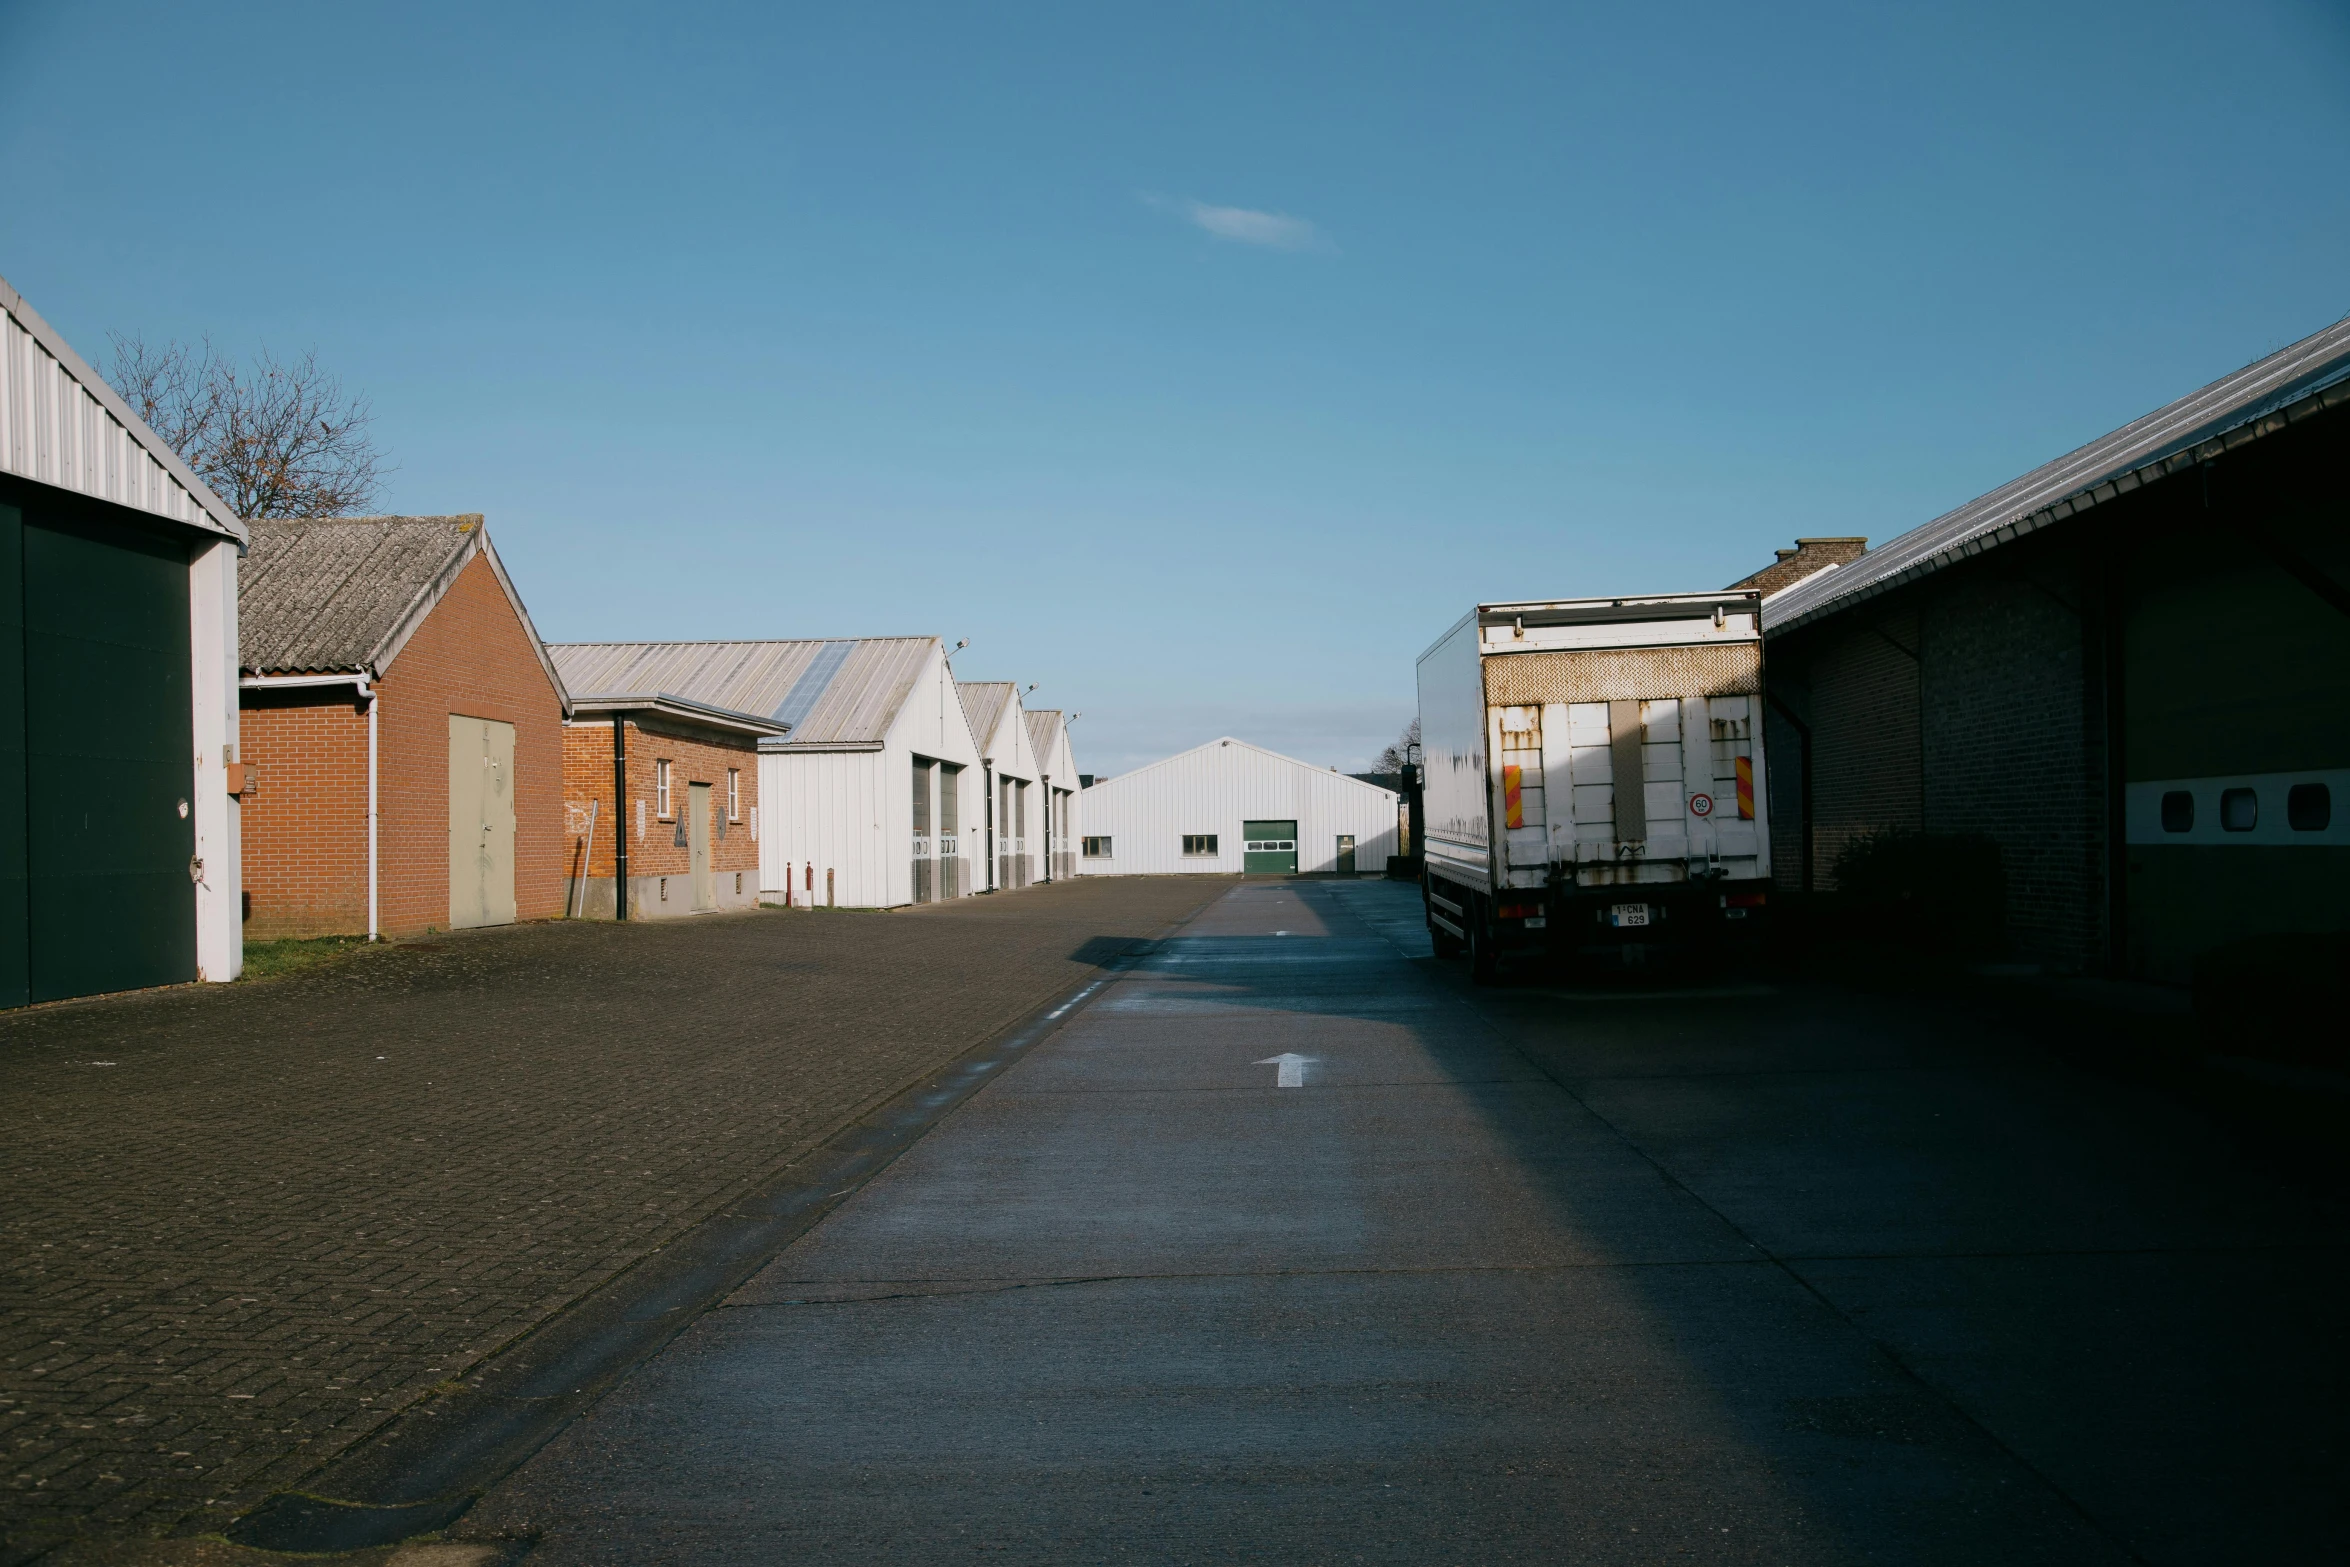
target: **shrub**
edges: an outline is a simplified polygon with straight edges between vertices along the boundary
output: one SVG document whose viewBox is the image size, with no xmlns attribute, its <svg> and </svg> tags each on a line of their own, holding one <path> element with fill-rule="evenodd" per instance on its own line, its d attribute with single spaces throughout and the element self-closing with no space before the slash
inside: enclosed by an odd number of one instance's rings
<svg viewBox="0 0 2350 1567">
<path fill-rule="evenodd" d="M 1838 902 L 1863 936 L 1966 956 L 1981 956 L 1999 951 L 2004 941 L 2005 879 L 1997 840 L 1981 835 L 1882 832 L 1865 835 L 1846 844 L 1833 863 Z"/>
</svg>

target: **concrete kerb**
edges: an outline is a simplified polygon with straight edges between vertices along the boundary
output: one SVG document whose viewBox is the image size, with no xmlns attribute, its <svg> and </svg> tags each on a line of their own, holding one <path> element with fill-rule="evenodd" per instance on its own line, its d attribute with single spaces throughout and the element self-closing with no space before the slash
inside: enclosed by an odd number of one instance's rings
<svg viewBox="0 0 2350 1567">
<path fill-rule="evenodd" d="M 1094 974 L 878 1104 L 803 1157 L 489 1356 L 458 1390 L 412 1404 L 307 1477 L 300 1488 L 278 1492 L 227 1525 L 225 1537 L 235 1544 L 281 1553 L 334 1554 L 375 1550 L 445 1530 L 580 1414 L 793 1243 L 971 1096 L 1062 1027 L 1065 1021 L 1193 916 L 1197 910 L 1097 961 Z"/>
</svg>

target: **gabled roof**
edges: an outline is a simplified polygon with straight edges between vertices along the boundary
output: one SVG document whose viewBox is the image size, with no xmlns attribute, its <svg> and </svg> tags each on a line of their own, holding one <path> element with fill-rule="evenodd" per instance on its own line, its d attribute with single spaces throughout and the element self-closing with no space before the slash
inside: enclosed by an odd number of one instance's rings
<svg viewBox="0 0 2350 1567">
<path fill-rule="evenodd" d="M 13 288 L 0 277 L 0 471 L 137 509 L 243 542 L 248 529 L 173 450 L 168 447 Z"/>
<path fill-rule="evenodd" d="M 1007 704 L 1014 699 L 1015 686 L 1013 682 L 957 682 L 957 692 L 963 704 L 974 742 L 985 755 L 999 726 Z"/>
<path fill-rule="evenodd" d="M 1047 765 L 1054 749 L 1057 734 L 1061 727 L 1061 711 L 1053 709 L 1026 710 L 1024 717 L 1032 751 L 1036 754 L 1040 769 Z"/>
<path fill-rule="evenodd" d="M 2302 340 L 1995 489 L 1837 569 L 1821 571 L 1776 594 L 1764 607 L 1765 628 L 1776 634 L 2024 535 L 2169 471 L 2350 398 L 2350 317 Z"/>
<path fill-rule="evenodd" d="M 237 573 L 240 668 L 249 675 L 361 672 L 380 675 L 474 557 L 484 555 L 559 695 L 566 689 L 490 542 L 480 514 L 450 516 L 264 520 L 251 523 L 251 550 Z"/>
<path fill-rule="evenodd" d="M 705 642 L 576 643 L 551 645 L 550 652 L 567 685 L 583 691 L 665 693 L 706 706 L 770 718 L 788 727 L 784 738 L 763 740 L 762 749 L 880 749 L 938 640 L 934 637 Z"/>
<path fill-rule="evenodd" d="M 1094 789 L 1124 783 L 1144 773 L 1173 764 L 1195 755 L 1228 747 L 1237 747 L 1313 774 L 1393 796 L 1396 792 L 1368 782 L 1357 775 L 1340 773 L 1271 750 L 1231 736 L 1224 736 L 1113 777 L 1097 778 Z"/>
</svg>

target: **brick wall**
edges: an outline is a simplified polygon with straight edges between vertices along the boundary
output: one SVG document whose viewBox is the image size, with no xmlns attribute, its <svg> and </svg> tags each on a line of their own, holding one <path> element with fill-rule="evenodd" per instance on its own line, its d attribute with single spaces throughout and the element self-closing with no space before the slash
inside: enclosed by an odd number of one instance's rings
<svg viewBox="0 0 2350 1567">
<path fill-rule="evenodd" d="M 690 849 L 675 842 L 678 814 L 687 805 L 689 784 L 709 784 L 715 809 L 711 851 L 713 872 L 757 871 L 758 858 L 751 819 L 757 805 L 757 754 L 754 742 L 731 744 L 710 737 L 690 738 L 672 731 L 648 731 L 631 721 L 626 728 L 630 876 L 684 875 L 690 871 Z M 615 873 L 611 825 L 614 819 L 611 723 L 608 719 L 576 721 L 564 730 L 566 829 L 565 874 L 576 874 L 591 801 L 599 806 L 590 878 L 609 878 Z M 672 812 L 667 818 L 656 815 L 655 763 L 665 759 L 672 763 Z M 739 773 L 740 818 L 726 821 L 728 770 Z M 636 833 L 636 804 L 644 803 L 644 834 Z M 724 821 L 723 837 L 716 831 L 716 821 Z"/>
<path fill-rule="evenodd" d="M 1773 645 L 1771 679 L 1812 725 L 1815 886 L 1830 892 L 1837 851 L 1861 833 L 1886 830 L 1985 835 L 1998 843 L 2005 878 L 2007 942 L 2016 956 L 2072 970 L 2103 962 L 2106 924 L 2105 745 L 2098 596 L 2086 580 L 2085 548 L 2067 536 L 2019 543 L 1987 559 L 1955 566 L 1875 603 L 1865 603 Z M 1800 776 L 1791 726 L 1774 726 L 1773 826 L 1783 884 L 1799 881 Z"/>
<path fill-rule="evenodd" d="M 1981 833 L 1999 841 L 2006 880 L 2008 935 L 2016 954 L 2068 968 L 2094 964 L 2102 955 L 2104 880 L 2102 719 L 2089 709 L 2079 574 L 2065 561 L 2022 546 L 2008 560 L 1945 571 L 1919 597 L 1923 661 L 1920 683 L 1925 827 L 1933 833 Z"/>
<path fill-rule="evenodd" d="M 1814 876 L 1819 890 L 1833 890 L 1836 855 L 1852 840 L 1872 832 L 1921 830 L 1924 825 L 1918 663 L 1919 630 L 1915 612 L 1864 605 L 1814 634 L 1807 659 L 1813 739 Z"/>
<path fill-rule="evenodd" d="M 366 919 L 365 811 L 367 722 L 351 687 L 246 694 L 249 704 L 240 713 L 240 754 L 248 769 L 242 804 L 242 881 L 253 912 L 245 933 L 252 938 L 298 937 L 364 931 Z"/>
<path fill-rule="evenodd" d="M 516 908 L 520 920 L 551 918 L 562 913 L 564 890 L 561 701 L 486 557 L 474 558 L 378 679 L 380 928 L 387 935 L 412 934 L 449 925 L 448 717 L 452 714 L 510 722 L 515 728 L 514 780 Z M 344 722 L 330 705 L 275 706 L 248 692 L 255 704 L 241 714 L 241 758 L 258 773 L 258 788 L 245 804 L 243 835 L 247 885 L 255 894 L 249 937 L 365 932 L 365 720 L 342 694 Z"/>
</svg>

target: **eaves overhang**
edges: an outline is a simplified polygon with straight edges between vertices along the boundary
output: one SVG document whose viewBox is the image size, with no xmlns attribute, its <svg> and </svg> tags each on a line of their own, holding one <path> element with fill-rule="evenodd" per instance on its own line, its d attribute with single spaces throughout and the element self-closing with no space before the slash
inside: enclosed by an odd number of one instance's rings
<svg viewBox="0 0 2350 1567">
<path fill-rule="evenodd" d="M 120 505 L 247 545 L 249 528 L 9 283 L 0 277 L 0 472 Z M 153 471 L 138 468 L 122 449 L 124 445 L 154 464 Z"/>
<path fill-rule="evenodd" d="M 785 735 L 789 727 L 774 719 L 715 706 L 670 693 L 602 693 L 572 696 L 570 713 L 574 721 L 658 715 L 764 739 Z"/>
</svg>

